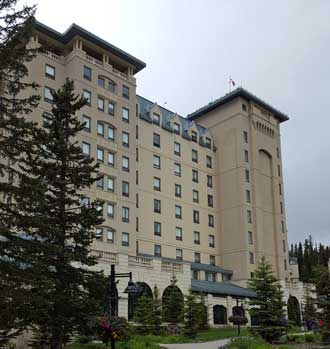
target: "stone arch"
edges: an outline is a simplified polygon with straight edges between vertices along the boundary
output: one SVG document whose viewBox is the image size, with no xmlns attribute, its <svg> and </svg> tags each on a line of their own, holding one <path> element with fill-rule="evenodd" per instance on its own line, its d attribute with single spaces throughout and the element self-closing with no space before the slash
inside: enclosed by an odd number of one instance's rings
<svg viewBox="0 0 330 349">
<path fill-rule="evenodd" d="M 227 309 L 225 306 L 216 304 L 218 305 L 216 305 L 213 306 L 213 320 L 214 324 L 225 325 L 227 325 Z"/>
<path fill-rule="evenodd" d="M 288 299 L 287 306 L 288 316 L 288 320 L 294 324 L 296 326 L 300 327 L 301 325 L 301 316 L 300 305 L 298 299 L 295 297 L 290 295 Z"/>
<path fill-rule="evenodd" d="M 135 294 L 129 294 L 128 297 L 128 320 L 132 320 L 134 316 L 134 313 L 138 304 L 139 298 L 143 295 L 144 295 L 149 298 L 153 298 L 153 294 L 151 289 L 147 283 L 143 282 L 137 282 L 136 285 L 139 291 Z"/>
<path fill-rule="evenodd" d="M 178 301 L 176 305 L 176 310 L 175 308 L 176 315 L 177 313 L 179 317 L 183 314 L 184 306 L 184 297 L 180 289 L 176 286 L 170 285 L 164 289 L 162 296 L 162 301 L 163 317 L 165 322 L 169 322 L 170 318 L 174 315 L 172 314 L 173 310 L 167 308 L 167 304 L 169 298 L 173 292 Z"/>
</svg>

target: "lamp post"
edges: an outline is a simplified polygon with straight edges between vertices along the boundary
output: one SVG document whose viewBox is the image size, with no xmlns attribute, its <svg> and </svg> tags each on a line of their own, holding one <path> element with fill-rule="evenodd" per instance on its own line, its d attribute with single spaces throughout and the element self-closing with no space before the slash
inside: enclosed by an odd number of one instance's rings
<svg viewBox="0 0 330 349">
<path fill-rule="evenodd" d="M 117 315 L 118 301 L 118 296 L 116 290 L 116 278 L 129 278 L 128 284 L 123 293 L 132 294 L 138 293 L 138 289 L 132 280 L 132 272 L 124 273 L 115 273 L 115 264 L 112 264 L 110 274 L 109 280 L 108 297 L 108 304 L 106 308 L 105 313 L 111 317 L 115 317 Z M 111 349 L 115 349 L 115 340 L 111 337 Z"/>
</svg>

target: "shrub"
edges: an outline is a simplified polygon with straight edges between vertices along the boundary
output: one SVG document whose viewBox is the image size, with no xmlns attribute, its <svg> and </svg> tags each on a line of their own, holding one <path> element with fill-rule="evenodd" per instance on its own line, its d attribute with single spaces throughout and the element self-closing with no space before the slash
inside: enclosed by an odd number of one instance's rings
<svg viewBox="0 0 330 349">
<path fill-rule="evenodd" d="M 305 342 L 310 343 L 314 342 L 316 339 L 314 335 L 309 333 L 308 333 L 304 335 Z"/>
<path fill-rule="evenodd" d="M 248 319 L 244 316 L 240 315 L 234 315 L 229 317 L 229 322 L 233 323 L 235 325 L 246 325 L 248 323 Z"/>
<path fill-rule="evenodd" d="M 265 343 L 262 339 L 250 337 L 242 337 L 238 338 L 235 338 L 231 340 L 229 345 L 229 349 L 271 349 L 271 345 Z"/>
<path fill-rule="evenodd" d="M 288 334 L 287 337 L 288 342 L 296 342 L 297 336 L 292 335 Z"/>
</svg>

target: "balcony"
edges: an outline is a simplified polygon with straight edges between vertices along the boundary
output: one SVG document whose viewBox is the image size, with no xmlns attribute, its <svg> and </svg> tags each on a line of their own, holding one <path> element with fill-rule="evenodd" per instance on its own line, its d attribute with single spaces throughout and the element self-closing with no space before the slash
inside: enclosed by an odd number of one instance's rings
<svg viewBox="0 0 330 349">
<path fill-rule="evenodd" d="M 117 254 L 115 253 L 98 250 L 91 249 L 91 256 L 96 257 L 101 261 L 113 263 L 116 263 L 117 261 Z"/>
<path fill-rule="evenodd" d="M 145 267 L 152 268 L 153 266 L 153 262 L 152 258 L 143 257 L 139 256 L 128 256 L 128 263 L 129 265 L 133 265 Z"/>
<path fill-rule="evenodd" d="M 171 262 L 167 261 L 162 261 L 161 264 L 161 268 L 163 271 L 176 272 L 183 272 L 183 265 L 180 263 Z"/>
</svg>

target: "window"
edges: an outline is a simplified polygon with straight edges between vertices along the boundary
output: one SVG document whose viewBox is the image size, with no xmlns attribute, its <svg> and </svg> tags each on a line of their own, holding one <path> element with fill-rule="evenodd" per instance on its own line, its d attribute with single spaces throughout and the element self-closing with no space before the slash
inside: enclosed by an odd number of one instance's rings
<svg viewBox="0 0 330 349">
<path fill-rule="evenodd" d="M 161 201 L 157 199 L 154 199 L 154 212 L 157 213 L 161 213 Z"/>
<path fill-rule="evenodd" d="M 156 155 L 153 155 L 153 167 L 157 169 L 160 169 L 160 157 Z"/>
<path fill-rule="evenodd" d="M 206 146 L 207 148 L 211 148 L 211 139 L 207 137 L 206 138 Z"/>
<path fill-rule="evenodd" d="M 212 157 L 208 155 L 206 157 L 206 165 L 208 168 L 212 168 Z"/>
<path fill-rule="evenodd" d="M 129 172 L 129 158 L 124 156 L 122 158 L 122 170 L 128 172 Z"/>
<path fill-rule="evenodd" d="M 182 241 L 182 228 L 180 227 L 176 227 L 175 233 L 176 235 L 176 240 Z"/>
<path fill-rule="evenodd" d="M 139 137 L 139 129 L 137 124 L 136 126 L 136 139 L 140 138 Z"/>
<path fill-rule="evenodd" d="M 280 202 L 280 213 L 283 214 L 283 204 L 284 203 Z"/>
<path fill-rule="evenodd" d="M 281 170 L 280 165 L 277 166 L 278 171 L 278 175 L 280 178 L 281 174 Z"/>
<path fill-rule="evenodd" d="M 91 106 L 92 93 L 89 91 L 84 89 L 83 92 L 83 98 L 86 99 L 88 107 L 89 106 Z"/>
<path fill-rule="evenodd" d="M 129 246 L 129 233 L 125 232 L 123 232 L 122 235 L 122 246 Z"/>
<path fill-rule="evenodd" d="M 175 205 L 175 217 L 179 219 L 182 219 L 182 207 L 178 205 Z"/>
<path fill-rule="evenodd" d="M 253 235 L 252 231 L 248 231 L 248 242 L 251 246 L 253 243 Z"/>
<path fill-rule="evenodd" d="M 180 143 L 176 142 L 174 142 L 174 154 L 180 156 L 181 154 L 181 147 Z"/>
<path fill-rule="evenodd" d="M 276 149 L 277 154 L 277 158 L 280 158 L 280 151 L 278 147 Z"/>
<path fill-rule="evenodd" d="M 196 263 L 200 263 L 201 261 L 201 257 L 199 252 L 195 252 L 194 255 L 194 262 Z"/>
<path fill-rule="evenodd" d="M 210 234 L 208 238 L 209 246 L 210 247 L 214 248 L 215 246 L 215 239 L 214 235 Z"/>
<path fill-rule="evenodd" d="M 279 195 L 282 195 L 282 186 L 280 182 L 279 185 Z"/>
<path fill-rule="evenodd" d="M 98 110 L 104 111 L 104 98 L 100 97 L 98 97 L 97 102 Z"/>
<path fill-rule="evenodd" d="M 214 216 L 212 215 L 208 215 L 208 226 L 210 227 L 214 227 Z"/>
<path fill-rule="evenodd" d="M 84 66 L 83 71 L 83 77 L 88 80 L 91 81 L 92 77 L 92 72 L 91 68 L 90 68 L 86 66 Z"/>
<path fill-rule="evenodd" d="M 242 104 L 242 107 L 243 111 L 247 111 L 247 107 L 246 104 Z"/>
<path fill-rule="evenodd" d="M 213 207 L 214 206 L 213 197 L 212 195 L 208 195 L 208 205 L 209 207 Z"/>
<path fill-rule="evenodd" d="M 122 134 L 122 145 L 126 147 L 129 147 L 129 135 L 128 133 L 123 131 Z"/>
<path fill-rule="evenodd" d="M 196 131 L 192 131 L 191 134 L 191 139 L 193 142 L 197 142 L 197 132 Z"/>
<path fill-rule="evenodd" d="M 247 150 L 244 150 L 244 160 L 245 162 L 249 162 L 249 155 Z"/>
<path fill-rule="evenodd" d="M 177 163 L 175 163 L 174 166 L 174 173 L 175 175 L 180 177 L 181 175 L 181 165 Z"/>
<path fill-rule="evenodd" d="M 286 244 L 285 240 L 282 241 L 283 247 L 283 252 L 286 252 Z"/>
<path fill-rule="evenodd" d="M 90 132 L 91 130 L 91 118 L 85 115 L 83 115 L 82 120 L 82 122 L 84 126 L 84 130 L 85 130 Z"/>
<path fill-rule="evenodd" d="M 114 243 L 115 239 L 115 235 L 114 237 L 115 234 L 114 230 L 109 228 L 108 230 L 107 228 L 107 241 L 111 243 Z"/>
<path fill-rule="evenodd" d="M 128 87 L 124 85 L 122 87 L 122 97 L 129 99 L 129 87 Z"/>
<path fill-rule="evenodd" d="M 101 203 L 96 206 L 96 210 L 101 214 L 103 215 L 103 203 Z"/>
<path fill-rule="evenodd" d="M 254 264 L 254 256 L 253 252 L 249 252 L 249 260 L 250 264 Z"/>
<path fill-rule="evenodd" d="M 161 246 L 159 245 L 154 245 L 154 256 L 159 257 L 161 257 Z"/>
<path fill-rule="evenodd" d="M 209 259 L 210 257 L 210 265 L 215 266 L 216 264 L 215 256 L 211 255 L 210 255 Z"/>
<path fill-rule="evenodd" d="M 159 148 L 160 146 L 160 135 L 156 133 L 153 133 L 153 144 L 154 146 Z"/>
<path fill-rule="evenodd" d="M 208 281 L 212 282 L 216 282 L 216 273 L 214 272 L 205 272 L 205 280 Z"/>
<path fill-rule="evenodd" d="M 211 175 L 207 175 L 207 186 L 210 188 L 214 187 L 213 186 L 213 177 Z"/>
<path fill-rule="evenodd" d="M 193 210 L 193 222 L 196 223 L 200 223 L 200 218 L 199 211 L 195 210 Z"/>
<path fill-rule="evenodd" d="M 285 233 L 285 225 L 284 221 L 281 221 L 281 225 L 282 233 Z"/>
<path fill-rule="evenodd" d="M 122 110 L 122 120 L 126 122 L 129 122 L 129 109 L 123 107 Z"/>
<path fill-rule="evenodd" d="M 53 101 L 52 89 L 48 87 L 44 87 L 44 100 L 48 102 L 52 103 Z"/>
<path fill-rule="evenodd" d="M 115 154 L 111 152 L 108 152 L 108 165 L 113 167 L 115 164 Z"/>
<path fill-rule="evenodd" d="M 104 160 L 104 151 L 103 149 L 97 148 L 97 160 L 98 162 L 102 162 L 103 164 Z"/>
<path fill-rule="evenodd" d="M 193 169 L 192 172 L 192 181 L 198 183 L 198 171 Z"/>
<path fill-rule="evenodd" d="M 183 254 L 182 249 L 176 249 L 176 259 L 182 261 L 183 258 Z"/>
<path fill-rule="evenodd" d="M 90 156 L 90 144 L 89 144 L 85 142 L 83 142 L 82 145 L 82 151 L 85 156 Z"/>
<path fill-rule="evenodd" d="M 115 130 L 113 126 L 109 126 L 108 129 L 108 138 L 113 141 L 115 140 Z"/>
<path fill-rule="evenodd" d="M 84 196 L 81 198 L 81 205 L 84 207 L 88 207 L 90 203 L 90 201 L 88 197 Z"/>
<path fill-rule="evenodd" d="M 199 271 L 197 270 L 192 270 L 192 278 L 195 280 L 199 280 Z"/>
<path fill-rule="evenodd" d="M 55 67 L 54 67 L 50 65 L 46 64 L 45 69 L 45 76 L 51 79 L 55 79 Z"/>
<path fill-rule="evenodd" d="M 96 182 L 98 188 L 103 189 L 104 189 L 104 177 L 103 175 L 99 177 L 98 178 Z"/>
<path fill-rule="evenodd" d="M 155 113 L 153 113 L 153 123 L 157 125 L 160 125 L 160 115 Z"/>
<path fill-rule="evenodd" d="M 109 218 L 113 218 L 114 216 L 114 204 L 112 203 L 108 203 L 107 206 L 107 215 Z"/>
<path fill-rule="evenodd" d="M 122 184 L 122 196 L 129 197 L 129 183 L 125 181 L 123 181 Z"/>
<path fill-rule="evenodd" d="M 284 269 L 286 272 L 287 268 L 287 261 L 288 260 L 284 259 Z"/>
<path fill-rule="evenodd" d="M 136 183 L 138 186 L 139 182 L 139 174 L 137 169 L 136 171 Z"/>
<path fill-rule="evenodd" d="M 108 82 L 108 87 L 109 91 L 113 92 L 114 94 L 115 92 L 116 85 L 114 81 L 110 80 Z"/>
<path fill-rule="evenodd" d="M 248 143 L 248 132 L 244 130 L 243 133 L 243 137 L 244 143 Z"/>
<path fill-rule="evenodd" d="M 104 136 L 104 124 L 100 122 L 98 122 L 97 125 L 97 134 L 103 136 Z"/>
<path fill-rule="evenodd" d="M 108 177 L 108 184 L 107 188 L 108 186 L 108 191 L 113 192 L 114 192 L 114 185 L 115 187 L 114 182 L 115 181 L 114 178 L 110 177 Z"/>
<path fill-rule="evenodd" d="M 248 223 L 252 223 L 252 211 L 251 210 L 247 210 L 247 219 Z"/>
<path fill-rule="evenodd" d="M 250 175 L 249 170 L 245 169 L 245 180 L 248 184 L 250 181 Z"/>
<path fill-rule="evenodd" d="M 113 116 L 114 114 L 115 116 L 115 103 L 114 103 L 110 101 L 108 101 L 108 114 Z"/>
<path fill-rule="evenodd" d="M 182 194 L 181 189 L 181 185 L 177 184 L 175 184 L 175 196 L 177 197 L 181 197 Z"/>
<path fill-rule="evenodd" d="M 173 130 L 174 133 L 176 134 L 180 134 L 180 124 L 176 123 L 174 123 Z"/>
<path fill-rule="evenodd" d="M 136 232 L 140 231 L 139 230 L 139 217 L 136 217 Z M 137 244 L 139 243 L 137 242 L 136 242 Z"/>
<path fill-rule="evenodd" d="M 193 190 L 193 201 L 194 203 L 198 203 L 199 201 L 199 192 L 197 190 Z"/>
<path fill-rule="evenodd" d="M 194 150 L 193 148 L 192 153 L 192 161 L 194 162 L 198 162 L 198 154 L 197 150 Z"/>
<path fill-rule="evenodd" d="M 98 240 L 103 240 L 103 229 L 99 228 L 96 228 L 95 235 L 95 239 Z"/>
<path fill-rule="evenodd" d="M 98 86 L 99 86 L 103 88 L 105 87 L 105 79 L 101 77 L 98 77 Z"/>
<path fill-rule="evenodd" d="M 199 246 L 200 242 L 200 232 L 196 231 L 194 231 L 194 244 L 198 244 Z"/>
<path fill-rule="evenodd" d="M 250 203 L 251 201 L 251 194 L 250 190 L 246 190 L 246 202 Z"/>
<path fill-rule="evenodd" d="M 122 222 L 127 222 L 125 223 L 129 222 L 129 208 L 127 207 L 122 207 Z"/>
<path fill-rule="evenodd" d="M 154 222 L 154 235 L 159 236 L 161 236 L 161 223 L 159 222 Z"/>
<path fill-rule="evenodd" d="M 160 178 L 156 177 L 154 177 L 153 180 L 153 186 L 154 190 L 159 191 L 161 190 L 161 185 Z"/>
</svg>

